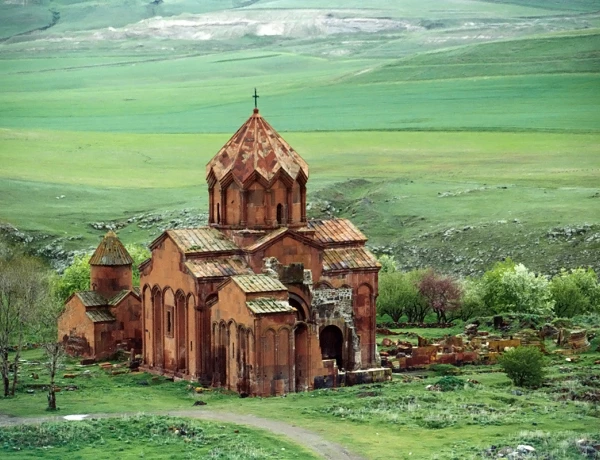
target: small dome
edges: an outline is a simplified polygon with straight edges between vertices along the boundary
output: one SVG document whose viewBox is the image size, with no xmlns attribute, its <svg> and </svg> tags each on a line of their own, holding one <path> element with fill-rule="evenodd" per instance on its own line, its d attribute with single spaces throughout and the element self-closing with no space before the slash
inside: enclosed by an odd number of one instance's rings
<svg viewBox="0 0 600 460">
<path fill-rule="evenodd" d="M 105 266 L 110 266 L 129 265 L 133 264 L 133 259 L 119 239 L 117 235 L 112 231 L 108 231 L 92 256 L 89 262 L 90 265 Z"/>
<path fill-rule="evenodd" d="M 243 184 L 256 173 L 269 183 L 280 170 L 294 180 L 302 176 L 305 182 L 308 177 L 308 165 L 294 150 L 266 121 L 259 113 L 258 109 L 254 109 L 253 113 L 250 117 L 212 159 L 207 165 L 207 180 L 213 173 L 215 179 L 219 182 L 231 173 L 238 183 Z"/>
</svg>

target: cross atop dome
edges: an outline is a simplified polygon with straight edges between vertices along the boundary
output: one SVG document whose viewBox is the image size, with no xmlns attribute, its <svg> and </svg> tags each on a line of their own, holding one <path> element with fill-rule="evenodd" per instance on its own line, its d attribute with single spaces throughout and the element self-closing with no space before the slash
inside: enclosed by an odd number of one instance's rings
<svg viewBox="0 0 600 460">
<path fill-rule="evenodd" d="M 275 130 L 259 113 L 256 106 L 248 119 L 210 161 L 206 167 L 206 178 L 209 186 L 210 200 L 210 214 L 209 223 L 218 225 L 238 228 L 247 226 L 256 227 L 274 227 L 282 225 L 300 225 L 306 221 L 306 185 L 309 173 L 308 165 L 300 156 Z M 255 101 L 259 97 L 255 92 Z"/>
</svg>

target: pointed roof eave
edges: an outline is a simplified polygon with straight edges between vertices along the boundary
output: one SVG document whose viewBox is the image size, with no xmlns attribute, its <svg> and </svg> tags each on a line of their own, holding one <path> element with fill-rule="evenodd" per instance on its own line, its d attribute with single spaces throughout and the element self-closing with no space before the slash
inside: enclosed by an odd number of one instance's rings
<svg viewBox="0 0 600 460">
<path fill-rule="evenodd" d="M 154 249 L 168 237 L 167 231 L 163 231 L 160 235 L 151 242 L 148 246 L 151 252 Z"/>
<path fill-rule="evenodd" d="M 252 254 L 262 249 L 265 250 L 282 239 L 286 236 L 288 236 L 300 242 L 312 247 L 319 249 L 326 247 L 313 239 L 303 235 L 293 229 L 286 227 L 282 227 L 266 235 L 250 246 L 244 248 L 244 252 Z"/>
</svg>

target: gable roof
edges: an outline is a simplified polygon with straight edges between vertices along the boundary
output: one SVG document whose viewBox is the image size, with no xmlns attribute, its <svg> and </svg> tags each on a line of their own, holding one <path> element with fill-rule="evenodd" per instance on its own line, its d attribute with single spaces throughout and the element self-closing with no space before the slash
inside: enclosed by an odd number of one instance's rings
<svg viewBox="0 0 600 460">
<path fill-rule="evenodd" d="M 250 301 L 246 302 L 246 306 L 255 314 L 260 314 L 281 313 L 283 312 L 288 313 L 297 311 L 287 301 L 283 300 L 278 300 L 270 298 L 260 298 Z"/>
<path fill-rule="evenodd" d="M 239 251 L 238 247 L 222 233 L 216 229 L 211 227 L 200 227 L 189 229 L 172 229 L 165 232 L 149 246 L 152 249 L 167 236 L 170 237 L 180 250 L 186 254 L 196 254 L 220 252 L 232 252 Z"/>
<path fill-rule="evenodd" d="M 107 306 L 107 299 L 103 296 L 97 291 L 81 291 L 74 293 L 81 301 L 85 307 L 90 307 Z"/>
<path fill-rule="evenodd" d="M 139 292 L 139 288 L 135 288 L 132 290 L 123 290 L 117 293 L 112 297 L 108 300 L 108 305 L 115 306 L 117 305 L 123 300 L 130 294 L 131 294 L 138 298 L 139 301 L 139 296 L 140 296 Z"/>
<path fill-rule="evenodd" d="M 362 269 L 377 269 L 381 267 L 375 256 L 363 247 L 353 248 L 345 248 L 325 249 L 323 257 L 323 270 L 326 271 L 347 270 Z"/>
<path fill-rule="evenodd" d="M 267 234 L 249 246 L 244 248 L 244 251 L 251 253 L 264 248 L 268 247 L 283 237 L 288 236 L 305 244 L 322 249 L 322 244 L 296 230 L 285 227 L 282 227 Z"/>
<path fill-rule="evenodd" d="M 98 246 L 89 261 L 89 265 L 110 266 L 131 265 L 134 261 L 115 233 L 112 230 L 107 232 L 103 239 Z"/>
<path fill-rule="evenodd" d="M 365 235 L 353 225 L 351 221 L 347 219 L 333 218 L 335 219 L 323 220 L 317 219 L 308 221 L 307 226 L 315 231 L 314 239 L 327 247 L 360 243 L 364 243 L 368 240 Z"/>
<path fill-rule="evenodd" d="M 248 274 L 253 274 L 252 270 L 241 256 L 229 256 L 218 258 L 188 260 L 185 265 L 196 278 L 230 277 L 229 276 Z"/>
<path fill-rule="evenodd" d="M 206 170 L 207 180 L 212 174 L 217 181 L 221 181 L 230 173 L 241 185 L 256 174 L 269 183 L 281 171 L 294 181 L 299 176 L 303 176 L 304 182 L 308 177 L 308 165 L 259 113 L 258 109 L 254 109 L 253 113 L 250 117 L 210 161 L 207 165 Z"/>
<path fill-rule="evenodd" d="M 108 309 L 96 309 L 92 310 L 87 310 L 85 315 L 95 323 L 102 322 L 111 322 L 117 319 L 112 315 Z"/>
<path fill-rule="evenodd" d="M 283 291 L 287 291 L 287 289 L 279 280 L 263 274 L 255 274 L 251 275 L 237 275 L 230 278 L 246 293 L 268 292 Z"/>
</svg>

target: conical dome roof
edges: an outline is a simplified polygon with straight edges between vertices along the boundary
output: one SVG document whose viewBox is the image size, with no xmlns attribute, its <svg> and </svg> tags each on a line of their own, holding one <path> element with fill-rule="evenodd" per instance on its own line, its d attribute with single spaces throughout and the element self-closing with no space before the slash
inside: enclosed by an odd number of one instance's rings
<svg viewBox="0 0 600 460">
<path fill-rule="evenodd" d="M 259 113 L 258 109 L 254 109 L 253 113 L 250 117 L 212 159 L 207 165 L 207 180 L 213 173 L 215 179 L 220 182 L 231 173 L 237 182 L 243 184 L 256 173 L 269 183 L 280 170 L 294 180 L 303 175 L 304 181 L 308 178 L 308 165 L 294 150 L 268 123 Z"/>
<path fill-rule="evenodd" d="M 129 265 L 133 264 L 133 260 L 128 252 L 115 233 L 111 229 L 104 237 L 92 256 L 89 262 L 90 265 L 108 266 Z"/>
</svg>

